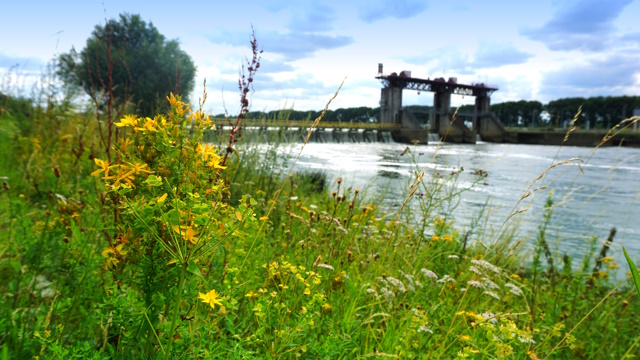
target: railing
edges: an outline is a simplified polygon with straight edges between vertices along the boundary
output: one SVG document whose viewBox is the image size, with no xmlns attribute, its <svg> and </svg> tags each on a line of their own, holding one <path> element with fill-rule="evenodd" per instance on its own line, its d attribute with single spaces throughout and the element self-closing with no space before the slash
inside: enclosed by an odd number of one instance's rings
<svg viewBox="0 0 640 360">
<path fill-rule="evenodd" d="M 390 130 L 401 129 L 401 124 L 364 123 L 360 122 L 325 122 L 321 121 L 317 126 L 317 128 L 330 128 L 353 129 Z M 243 127 L 287 127 L 310 128 L 314 121 L 288 120 L 263 120 L 245 119 Z M 223 126 L 227 125 L 229 119 L 217 118 L 211 119 L 219 126 Z"/>
</svg>

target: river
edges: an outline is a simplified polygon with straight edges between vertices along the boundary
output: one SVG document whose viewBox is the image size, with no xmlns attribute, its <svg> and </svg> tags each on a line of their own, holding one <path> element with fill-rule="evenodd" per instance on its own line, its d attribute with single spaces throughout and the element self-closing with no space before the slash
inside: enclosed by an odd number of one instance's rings
<svg viewBox="0 0 640 360">
<path fill-rule="evenodd" d="M 296 171 L 322 171 L 331 182 L 342 176 L 343 185 L 364 189 L 371 195 L 384 194 L 383 211 L 396 214 L 414 176 L 409 170 L 417 167 L 425 170 L 427 178 L 435 171 L 448 175 L 461 167 L 465 169 L 459 176 L 456 186 L 461 189 L 470 187 L 474 178 L 473 171 L 480 168 L 488 172 L 488 177 L 464 193 L 458 206 L 448 217 L 454 219 L 458 227 L 469 228 L 472 220 L 489 200 L 490 204 L 484 239 L 491 238 L 491 231 L 496 232 L 514 209 L 528 208 L 518 226 L 518 237 L 529 239 L 528 246 L 530 250 L 537 229 L 542 220 L 542 210 L 550 189 L 554 189 L 554 200 L 556 204 L 547 235 L 552 251 L 561 256 L 566 253 L 573 258 L 574 265 L 579 264 L 587 248 L 587 242 L 590 236 L 598 236 L 598 252 L 613 226 L 617 231 L 610 254 L 620 266 L 619 276 L 627 267 L 620 245 L 624 245 L 634 260 L 640 257 L 640 149 L 611 147 L 601 148 L 594 152 L 592 148 L 485 143 L 474 144 L 436 144 L 409 146 L 411 152 L 404 152 L 408 145 L 396 143 L 307 143 L 296 165 Z M 534 180 L 555 162 L 579 157 L 583 161 L 578 168 L 577 161 L 554 167 L 530 189 L 545 185 L 549 186 L 518 203 Z M 295 144 L 289 151 L 295 157 L 303 144 Z"/>
</svg>

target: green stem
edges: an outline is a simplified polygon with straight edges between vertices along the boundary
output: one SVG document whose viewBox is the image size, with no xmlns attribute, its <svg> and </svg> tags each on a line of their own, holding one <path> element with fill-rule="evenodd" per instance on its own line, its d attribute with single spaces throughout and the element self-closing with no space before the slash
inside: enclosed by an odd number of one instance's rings
<svg viewBox="0 0 640 360">
<path fill-rule="evenodd" d="M 187 267 L 186 262 L 182 266 L 179 282 L 178 291 L 176 302 L 174 308 L 171 326 L 171 329 L 169 335 L 169 340 L 167 350 L 164 354 L 164 359 L 166 360 L 170 356 L 173 342 L 177 319 L 179 311 L 180 302 L 184 284 L 184 280 Z"/>
</svg>

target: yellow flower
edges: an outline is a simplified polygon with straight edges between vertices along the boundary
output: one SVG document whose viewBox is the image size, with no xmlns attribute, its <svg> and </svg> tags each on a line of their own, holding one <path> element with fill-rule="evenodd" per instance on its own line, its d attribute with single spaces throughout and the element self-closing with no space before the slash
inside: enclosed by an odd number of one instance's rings
<svg viewBox="0 0 640 360">
<path fill-rule="evenodd" d="M 465 341 L 469 341 L 471 339 L 470 336 L 466 335 L 461 335 L 460 338 L 460 340 Z"/>
<path fill-rule="evenodd" d="M 157 199 L 157 203 L 163 203 L 167 197 L 168 195 L 167 193 L 163 193 L 165 194 L 161 196 Z"/>
<path fill-rule="evenodd" d="M 254 297 L 258 295 L 252 291 L 254 290 L 251 290 L 244 296 L 249 298 Z"/>
<path fill-rule="evenodd" d="M 171 106 L 177 106 L 179 102 L 179 99 L 174 96 L 172 92 L 171 92 L 169 96 L 167 96 L 167 100 L 168 100 Z"/>
<path fill-rule="evenodd" d="M 310 295 L 311 293 L 309 288 L 306 288 L 303 293 L 305 295 Z"/>
<path fill-rule="evenodd" d="M 452 239 L 451 235 L 448 234 L 444 236 L 443 239 L 445 241 L 451 242 L 452 240 Z"/>
<path fill-rule="evenodd" d="M 135 127 L 134 130 L 137 131 L 150 131 L 154 132 L 157 131 L 157 122 L 147 117 L 142 125 L 142 127 Z"/>
<path fill-rule="evenodd" d="M 196 237 L 197 232 L 190 226 L 183 226 L 177 227 L 179 226 L 175 225 L 172 227 L 175 232 L 181 235 L 184 240 L 189 241 L 194 244 L 197 244 L 199 240 L 200 239 Z"/>
<path fill-rule="evenodd" d="M 134 187 L 133 181 L 136 179 L 132 176 L 133 172 L 133 171 L 126 172 L 126 170 L 122 168 L 118 168 L 116 176 L 115 175 L 116 180 L 113 185 L 114 187 L 117 186 L 121 184 L 125 184 Z M 105 180 L 107 179 L 105 176 Z"/>
<path fill-rule="evenodd" d="M 134 162 L 136 163 L 131 164 L 123 165 L 124 170 L 133 174 L 138 175 L 145 173 L 150 174 L 154 172 L 149 170 L 148 169 L 148 165 L 145 163 Z"/>
<path fill-rule="evenodd" d="M 106 258 L 106 265 L 107 267 L 111 265 L 115 266 L 120 262 L 117 258 L 124 255 L 128 252 L 122 250 L 123 246 L 123 244 L 118 244 L 120 245 L 105 248 L 102 253 L 102 256 Z"/>
<path fill-rule="evenodd" d="M 431 239 L 434 241 L 439 241 L 440 239 L 441 238 L 437 235 L 433 235 Z"/>
<path fill-rule="evenodd" d="M 127 152 L 127 148 L 134 143 L 128 138 L 121 138 L 119 141 L 119 143 L 120 151 L 125 152 Z"/>
<path fill-rule="evenodd" d="M 210 304 L 210 305 L 214 310 L 216 304 L 222 307 L 221 298 L 218 293 L 217 294 L 215 290 L 212 290 L 205 294 L 201 293 L 199 293 L 199 298 L 202 299 L 202 302 Z"/>
<path fill-rule="evenodd" d="M 324 303 L 322 306 L 323 310 L 328 311 L 330 311 L 332 307 L 331 306 L 329 303 Z"/>
<path fill-rule="evenodd" d="M 94 158 L 95 163 L 100 167 L 99 169 L 91 173 L 91 176 L 96 176 L 103 172 L 104 172 L 104 176 L 103 179 L 106 180 L 113 178 L 114 177 L 109 177 L 109 170 L 117 167 L 117 165 L 111 166 L 110 166 L 108 161 L 106 160 L 101 160 L 97 158 Z"/>
<path fill-rule="evenodd" d="M 522 280 L 520 276 L 517 274 L 513 274 L 511 275 L 510 276 L 510 277 L 516 280 L 522 281 L 520 280 Z"/>
<path fill-rule="evenodd" d="M 137 120 L 135 115 L 124 115 L 124 116 L 119 123 L 115 123 L 116 127 L 135 126 L 137 121 Z"/>
</svg>

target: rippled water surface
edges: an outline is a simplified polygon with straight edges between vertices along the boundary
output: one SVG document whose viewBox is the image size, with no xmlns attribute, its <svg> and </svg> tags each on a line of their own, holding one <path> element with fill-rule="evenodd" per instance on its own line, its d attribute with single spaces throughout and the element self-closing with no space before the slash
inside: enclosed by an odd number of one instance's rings
<svg viewBox="0 0 640 360">
<path fill-rule="evenodd" d="M 598 149 L 595 153 L 592 148 L 505 144 L 480 143 L 476 144 L 436 144 L 409 146 L 416 157 L 418 167 L 426 169 L 427 176 L 434 171 L 449 173 L 455 168 L 464 167 L 465 171 L 459 176 L 458 187 L 468 187 L 473 180 L 472 170 L 480 168 L 488 172 L 487 185 L 478 185 L 464 194 L 459 205 L 451 215 L 459 226 L 469 226 L 472 217 L 478 213 L 488 198 L 491 202 L 491 213 L 487 228 L 497 230 L 513 209 L 529 207 L 525 219 L 519 227 L 519 235 L 525 237 L 536 229 L 542 218 L 541 212 L 550 188 L 555 190 L 554 201 L 561 203 L 555 209 L 548 235 L 553 250 L 576 257 L 584 254 L 588 237 L 595 234 L 603 242 L 612 227 L 617 227 L 616 245 L 623 244 L 634 258 L 640 258 L 640 200 L 638 196 L 640 189 L 640 149 L 609 147 Z M 297 171 L 320 170 L 332 181 L 341 176 L 348 186 L 367 188 L 370 194 L 385 193 L 384 204 L 387 212 L 396 212 L 411 181 L 412 160 L 408 153 L 401 156 L 407 145 L 395 143 L 326 144 L 308 143 L 296 165 Z M 571 158 L 582 158 L 582 172 L 575 162 L 554 167 L 536 186 L 548 185 L 549 189 L 543 191 L 530 203 L 531 197 L 516 205 L 531 182 L 554 163 Z M 620 248 L 614 246 L 613 253 L 620 266 L 626 266 Z M 302 145 L 294 145 L 291 154 L 296 155 Z"/>
</svg>

